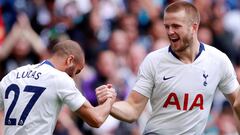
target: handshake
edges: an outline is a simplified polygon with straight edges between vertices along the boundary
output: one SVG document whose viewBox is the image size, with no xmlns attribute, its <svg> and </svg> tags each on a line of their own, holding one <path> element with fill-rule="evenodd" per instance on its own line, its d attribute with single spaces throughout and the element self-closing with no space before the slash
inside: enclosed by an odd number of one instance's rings
<svg viewBox="0 0 240 135">
<path fill-rule="evenodd" d="M 106 84 L 108 85 L 103 85 L 96 88 L 96 93 L 97 99 L 99 104 L 102 104 L 108 100 L 110 100 L 112 106 L 113 104 L 114 103 L 116 99 L 116 95 L 117 95 L 115 90 L 112 86 L 112 84 Z"/>
</svg>

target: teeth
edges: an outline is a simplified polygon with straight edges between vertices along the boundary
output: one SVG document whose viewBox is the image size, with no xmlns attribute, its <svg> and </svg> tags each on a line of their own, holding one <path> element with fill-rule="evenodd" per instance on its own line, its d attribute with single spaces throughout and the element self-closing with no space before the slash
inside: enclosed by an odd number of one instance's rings
<svg viewBox="0 0 240 135">
<path fill-rule="evenodd" d="M 179 40 L 179 37 L 175 35 L 176 36 L 171 35 L 173 36 L 169 36 L 169 40 L 172 40 L 170 41 L 175 42 Z"/>
<path fill-rule="evenodd" d="M 174 42 L 178 41 L 178 38 L 174 38 L 174 40 L 172 37 L 171 41 Z"/>
<path fill-rule="evenodd" d="M 179 38 L 177 37 L 168 37 L 172 40 L 175 40 Z"/>
</svg>

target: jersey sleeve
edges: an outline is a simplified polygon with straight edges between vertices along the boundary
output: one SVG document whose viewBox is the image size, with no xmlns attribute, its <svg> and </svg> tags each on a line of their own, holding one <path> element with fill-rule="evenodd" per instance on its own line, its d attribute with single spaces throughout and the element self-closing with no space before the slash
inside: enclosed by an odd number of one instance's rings
<svg viewBox="0 0 240 135">
<path fill-rule="evenodd" d="M 0 81 L 0 111 L 3 111 L 4 107 L 4 105 L 3 100 L 4 102 L 3 95 L 3 90 L 4 92 L 3 87 Z"/>
<path fill-rule="evenodd" d="M 75 83 L 72 78 L 68 77 L 64 79 L 61 79 L 61 81 L 56 83 L 59 83 L 58 95 L 62 101 L 63 103 L 67 104 L 69 108 L 73 111 L 75 111 L 83 105 L 83 104 L 86 100 L 86 99 L 77 88 L 75 84 Z"/>
<path fill-rule="evenodd" d="M 139 68 L 137 79 L 137 80 L 134 87 L 133 86 L 133 90 L 134 90 L 143 95 L 149 98 L 150 98 L 154 84 L 154 66 L 151 60 L 149 55 L 148 55 L 141 64 Z"/>
<path fill-rule="evenodd" d="M 233 90 L 236 90 L 239 85 L 234 68 L 231 62 L 227 56 L 225 55 L 224 55 L 222 63 L 223 66 L 221 67 L 222 69 L 222 73 L 220 82 L 218 86 L 219 90 L 223 92 L 225 94 L 229 94 L 233 92 L 235 91 Z"/>
</svg>

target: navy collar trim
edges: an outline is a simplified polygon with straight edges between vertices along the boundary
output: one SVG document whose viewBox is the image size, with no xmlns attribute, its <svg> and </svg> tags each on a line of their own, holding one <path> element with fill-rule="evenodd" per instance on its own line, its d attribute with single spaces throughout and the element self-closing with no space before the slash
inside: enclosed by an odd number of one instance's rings
<svg viewBox="0 0 240 135">
<path fill-rule="evenodd" d="M 205 48 L 202 42 L 201 44 L 200 42 L 199 51 L 194 60 L 195 60 L 201 55 L 202 51 L 205 51 Z M 169 52 L 175 57 L 180 60 L 180 59 L 177 55 L 171 48 L 171 46 L 169 46 L 168 52 Z"/>
<path fill-rule="evenodd" d="M 42 64 L 46 64 L 54 68 L 55 68 L 53 64 L 49 61 L 48 60 L 44 60 L 39 66 L 38 64 L 38 67 L 44 65 Z"/>
<path fill-rule="evenodd" d="M 55 68 L 53 64 L 48 60 L 46 60 L 42 63 L 45 64 L 52 66 L 54 68 Z"/>
</svg>

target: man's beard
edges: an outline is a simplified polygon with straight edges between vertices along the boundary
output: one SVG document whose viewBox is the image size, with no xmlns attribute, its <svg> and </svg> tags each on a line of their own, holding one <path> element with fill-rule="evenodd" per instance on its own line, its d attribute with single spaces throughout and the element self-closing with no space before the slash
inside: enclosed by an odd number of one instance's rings
<svg viewBox="0 0 240 135">
<path fill-rule="evenodd" d="M 64 71 L 71 77 L 75 76 L 74 75 L 74 66 L 72 66 L 68 68 Z"/>
<path fill-rule="evenodd" d="M 187 35 L 189 36 L 184 36 L 186 37 L 182 38 L 182 43 L 184 46 L 180 49 L 177 51 L 180 52 L 187 50 L 185 49 L 187 48 L 193 44 L 193 36 Z"/>
</svg>

